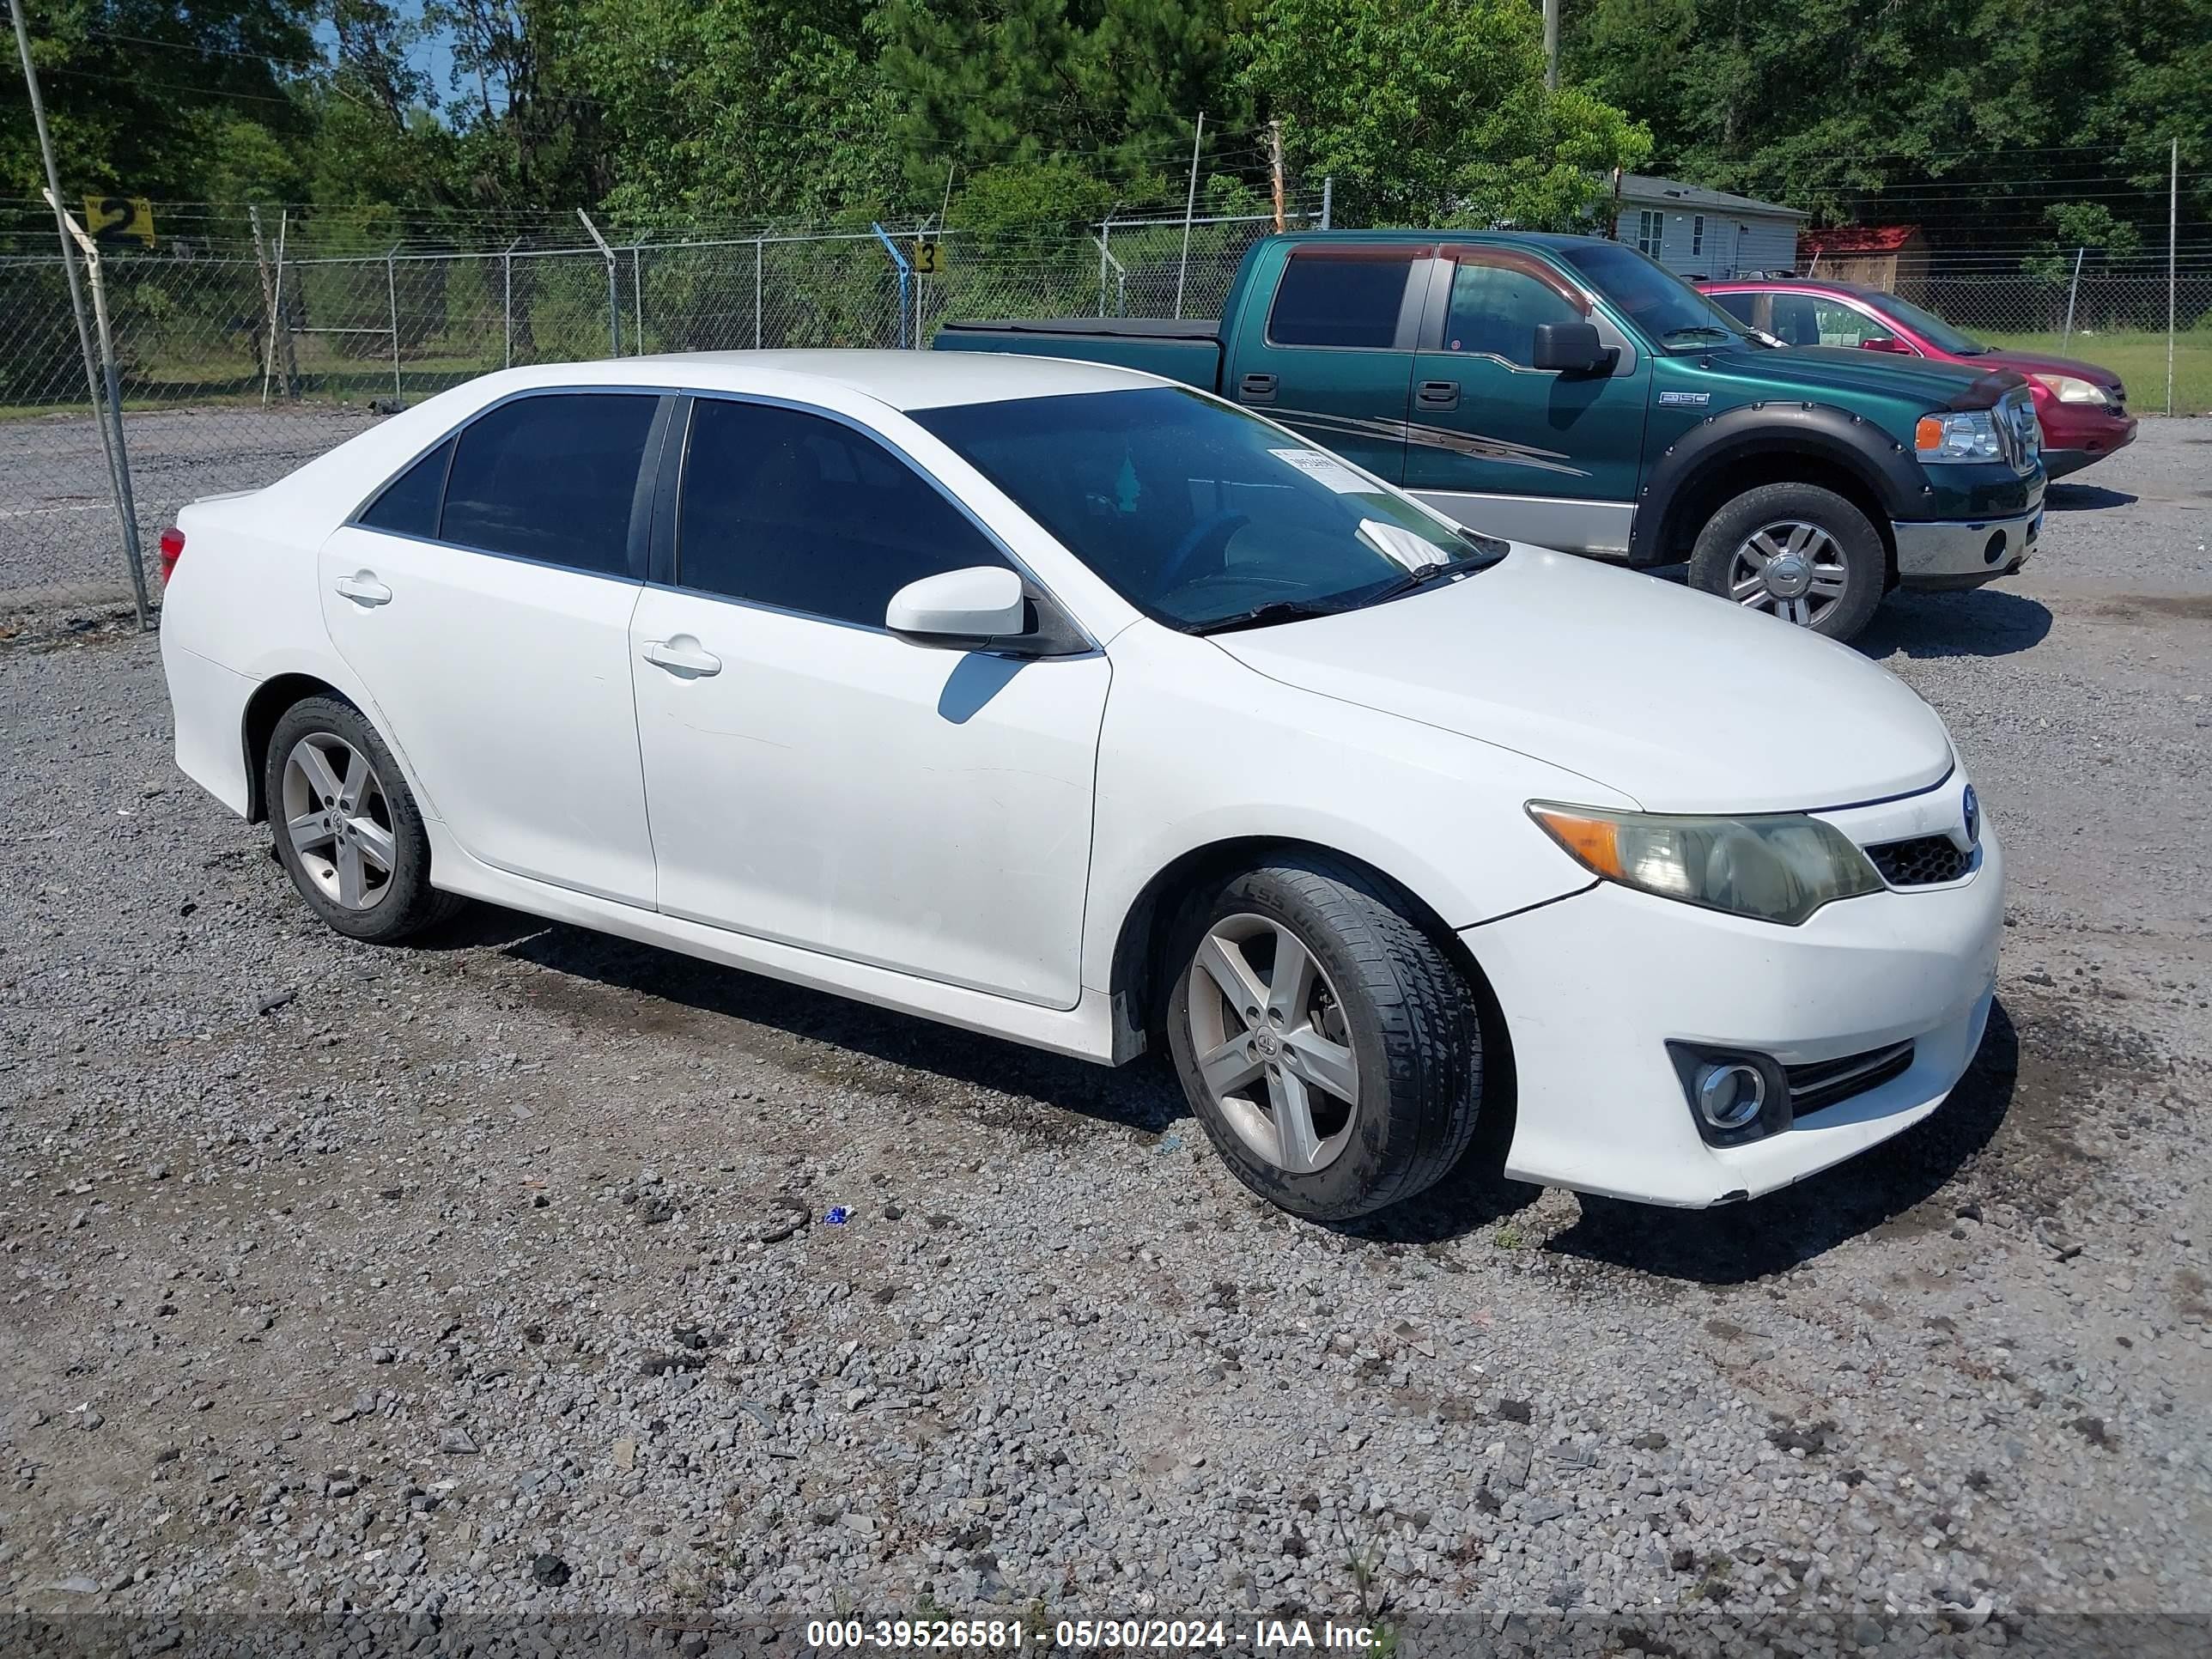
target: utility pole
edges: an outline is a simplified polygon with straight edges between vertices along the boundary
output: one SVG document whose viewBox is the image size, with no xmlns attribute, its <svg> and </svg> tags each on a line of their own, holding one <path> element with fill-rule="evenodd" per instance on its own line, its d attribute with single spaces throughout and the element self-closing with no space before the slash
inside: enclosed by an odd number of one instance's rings
<svg viewBox="0 0 2212 1659">
<path fill-rule="evenodd" d="M 106 392 L 107 423 L 100 428 L 111 482 L 111 497 L 119 520 L 126 562 L 132 583 L 137 622 L 142 630 L 149 625 L 149 609 L 135 513 L 131 504 L 117 383 L 111 374 L 105 382 L 95 358 L 76 264 L 71 224 L 64 208 L 59 176 L 32 54 L 21 0 L 9 0 L 11 16 L 48 186 L 46 197 L 53 210 L 64 267 L 94 411 L 99 416 Z"/>
<path fill-rule="evenodd" d="M 1200 149 L 1202 142 L 1204 115 L 1202 111 L 1198 113 L 1190 169 L 1181 260 L 1179 264 L 1174 315 L 1180 319 L 1183 301 Z"/>
<path fill-rule="evenodd" d="M 1279 234 L 1285 230 L 1285 191 L 1280 120 L 1273 118 L 1269 123 L 1271 167 L 1274 228 Z"/>
<path fill-rule="evenodd" d="M 1556 90 L 1558 84 L 1558 66 L 1560 15 L 1560 0 L 1542 0 L 1543 40 L 1546 62 L 1546 83 L 1547 89 Z"/>
</svg>

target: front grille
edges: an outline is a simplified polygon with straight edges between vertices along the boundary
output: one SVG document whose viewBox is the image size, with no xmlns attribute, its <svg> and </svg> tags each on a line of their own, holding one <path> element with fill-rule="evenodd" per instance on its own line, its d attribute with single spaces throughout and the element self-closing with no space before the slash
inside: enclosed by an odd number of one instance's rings
<svg viewBox="0 0 2212 1659">
<path fill-rule="evenodd" d="M 1992 423 L 2004 459 L 2018 471 L 2024 473 L 2031 470 L 2039 454 L 2041 433 L 2030 394 L 2024 388 L 2008 394 L 1996 404 Z"/>
<path fill-rule="evenodd" d="M 1967 874 L 1973 859 L 1971 850 L 1960 848 L 1948 835 L 1931 835 L 1874 846 L 1865 849 L 1880 874 L 1890 886 L 1899 888 L 1929 885 L 1957 880 Z"/>
<path fill-rule="evenodd" d="M 1873 1089 L 1905 1073 L 1913 1062 L 1913 1042 L 1906 1042 L 1839 1059 L 1785 1067 L 1793 1118 L 1798 1120 Z"/>
</svg>

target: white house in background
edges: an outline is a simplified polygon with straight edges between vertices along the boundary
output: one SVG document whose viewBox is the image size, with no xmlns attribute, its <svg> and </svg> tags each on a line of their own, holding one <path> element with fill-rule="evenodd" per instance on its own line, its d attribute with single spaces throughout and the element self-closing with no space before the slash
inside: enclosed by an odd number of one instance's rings
<svg viewBox="0 0 2212 1659">
<path fill-rule="evenodd" d="M 1615 234 L 1619 240 L 1634 246 L 1679 276 L 1722 277 L 1796 267 L 1798 234 L 1809 215 L 1783 205 L 1652 176 L 1625 173 L 1619 181 Z"/>
</svg>

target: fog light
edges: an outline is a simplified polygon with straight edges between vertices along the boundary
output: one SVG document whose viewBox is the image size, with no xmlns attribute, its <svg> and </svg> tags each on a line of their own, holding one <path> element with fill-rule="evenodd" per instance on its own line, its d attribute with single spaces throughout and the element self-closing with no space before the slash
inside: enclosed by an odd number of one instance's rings
<svg viewBox="0 0 2212 1659">
<path fill-rule="evenodd" d="M 1759 1069 L 1741 1061 L 1710 1062 L 1699 1067 L 1695 1079 L 1695 1097 L 1699 1113 L 1712 1127 L 1725 1132 L 1745 1127 L 1759 1117 L 1765 1103 L 1766 1082 Z"/>
</svg>

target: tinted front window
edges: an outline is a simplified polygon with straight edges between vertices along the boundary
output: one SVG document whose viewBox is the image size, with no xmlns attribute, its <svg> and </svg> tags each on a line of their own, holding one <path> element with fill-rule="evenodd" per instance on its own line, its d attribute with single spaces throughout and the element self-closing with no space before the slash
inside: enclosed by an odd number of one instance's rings
<svg viewBox="0 0 2212 1659">
<path fill-rule="evenodd" d="M 629 536 L 646 443 L 659 400 L 650 394 L 551 393 L 521 398 L 495 408 L 462 431 L 448 477 L 439 538 L 468 547 L 515 555 L 599 574 L 629 574 Z"/>
<path fill-rule="evenodd" d="M 1336 459 L 1256 418 L 1187 390 L 1160 387 L 917 410 L 912 417 L 952 447 L 1135 606 L 1176 626 L 1202 629 L 1274 604 L 1345 609 L 1376 596 L 1418 569 L 1489 562 L 1504 546 L 1458 530 Z"/>
<path fill-rule="evenodd" d="M 677 581 L 686 587 L 816 616 L 881 628 L 892 595 L 913 580 L 949 570 L 1007 562 L 995 544 L 907 463 L 873 441 L 836 422 L 786 409 L 704 398 L 696 404 L 679 504 Z"/>
<path fill-rule="evenodd" d="M 1394 344 L 1408 278 L 1417 258 L 1426 256 L 1427 248 L 1409 246 L 1305 246 L 1293 250 L 1279 283 L 1268 323 L 1268 340 L 1276 344 L 1388 349 Z"/>
<path fill-rule="evenodd" d="M 428 538 L 437 537 L 441 503 L 456 441 L 449 437 L 388 484 L 359 517 L 359 522 L 367 527 Z"/>
<path fill-rule="evenodd" d="M 1970 356 L 1984 355 L 1990 349 L 1927 309 L 1888 294 L 1869 296 L 1875 308 L 1900 321 L 1941 351 L 1954 356 Z"/>
<path fill-rule="evenodd" d="M 1673 349 L 1698 349 L 1733 343 L 1741 337 L 1731 317 L 1706 297 L 1640 253 L 1619 243 L 1592 239 L 1573 242 L 1561 250 L 1565 259 L 1620 310 L 1662 346 Z"/>
<path fill-rule="evenodd" d="M 1583 307 L 1529 270 L 1511 264 L 1462 258 L 1455 265 L 1443 344 L 1445 351 L 1492 355 L 1522 367 L 1532 366 L 1534 329 L 1538 324 L 1580 322 L 1585 319 Z"/>
<path fill-rule="evenodd" d="M 1748 293 L 1729 293 L 1708 295 L 1711 300 L 1741 324 L 1750 325 L 1754 322 L 1753 309 L 1756 296 Z"/>
</svg>

